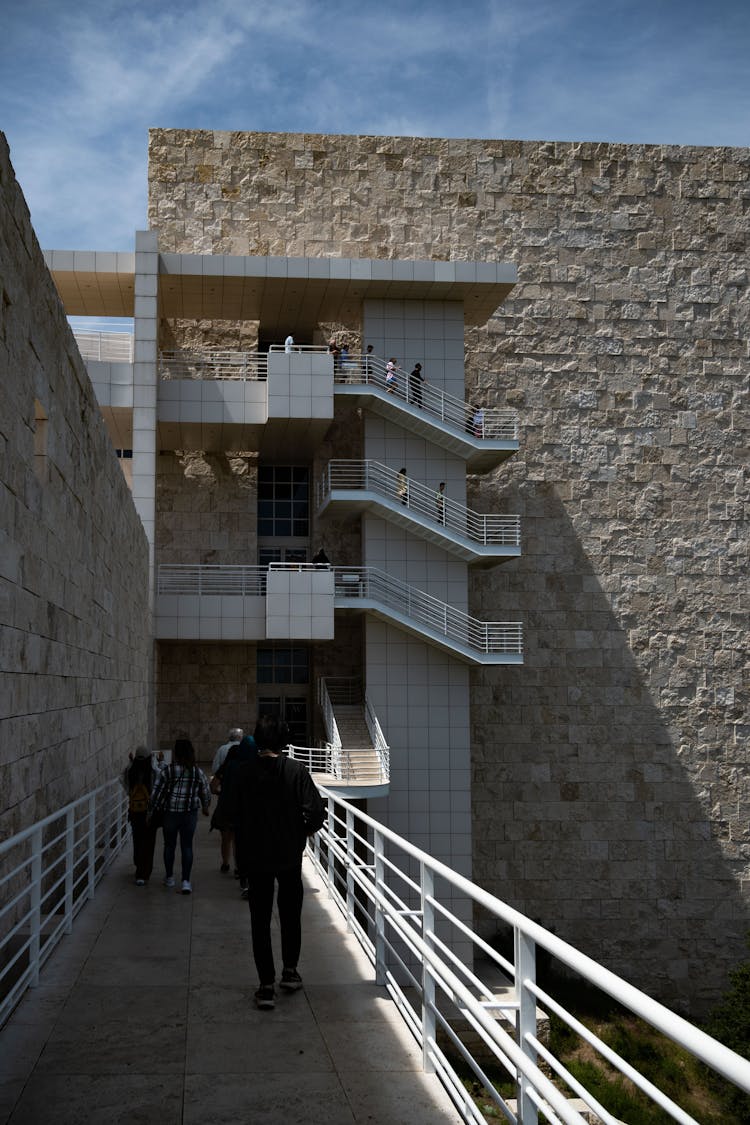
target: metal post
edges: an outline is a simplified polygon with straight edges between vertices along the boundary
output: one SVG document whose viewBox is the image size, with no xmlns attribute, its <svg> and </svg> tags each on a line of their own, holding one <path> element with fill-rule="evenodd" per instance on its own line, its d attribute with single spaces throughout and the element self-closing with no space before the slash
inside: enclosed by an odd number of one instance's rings
<svg viewBox="0 0 750 1125">
<path fill-rule="evenodd" d="M 74 808 L 69 808 L 66 814 L 65 855 L 65 881 L 64 904 L 65 930 L 66 934 L 71 934 L 73 925 L 73 888 L 75 857 L 75 843 L 74 826 L 75 812 Z"/>
<path fill-rule="evenodd" d="M 31 875 L 30 898 L 30 928 L 29 965 L 31 972 L 29 980 L 29 987 L 36 987 L 39 983 L 41 916 L 41 886 L 43 841 L 41 828 L 36 828 L 31 837 Z"/>
<path fill-rule="evenodd" d="M 92 793 L 89 797 L 87 802 L 88 814 L 87 851 L 87 899 L 94 899 L 95 888 L 96 824 L 96 794 Z"/>
<path fill-rule="evenodd" d="M 428 1073 L 433 1073 L 435 1068 L 430 1052 L 430 1044 L 435 1041 L 436 1031 L 435 1002 L 435 984 L 431 970 L 426 961 L 422 961 L 422 1044 L 423 1070 Z M 434 896 L 434 878 L 432 870 L 422 861 L 420 865 L 421 906 L 422 918 L 422 937 L 427 946 L 432 950 L 435 925 L 434 909 L 431 900 Z"/>
<path fill-rule="evenodd" d="M 376 905 L 375 912 L 375 957 L 376 983 L 382 987 L 386 982 L 386 971 L 385 956 L 386 952 L 384 915 L 380 905 Z M 382 833 L 375 829 L 373 840 L 375 886 L 376 896 L 380 897 L 384 890 L 385 878 L 384 845 Z"/>
<path fill-rule="evenodd" d="M 518 1003 L 517 1030 L 517 1044 L 536 1068 L 538 1062 L 535 1050 L 528 1042 L 528 1036 L 536 1037 L 536 999 L 527 987 L 527 982 L 535 983 L 535 943 L 515 927 L 514 932 L 515 962 L 515 986 Z M 538 1110 L 529 1095 L 529 1080 L 519 1071 L 517 1078 L 518 1118 L 521 1125 L 538 1125 Z"/>
<path fill-rule="evenodd" d="M 354 838 L 354 817 L 353 810 L 347 808 L 346 813 L 346 904 L 347 928 L 351 931 L 355 905 L 354 896 L 354 880 L 353 869 L 355 861 Z"/>
<path fill-rule="evenodd" d="M 336 835 L 336 825 L 334 809 L 334 797 L 328 796 L 328 831 L 329 839 L 327 864 L 329 892 L 335 895 L 336 888 L 335 879 L 335 866 L 333 845 L 333 841 Z"/>
</svg>

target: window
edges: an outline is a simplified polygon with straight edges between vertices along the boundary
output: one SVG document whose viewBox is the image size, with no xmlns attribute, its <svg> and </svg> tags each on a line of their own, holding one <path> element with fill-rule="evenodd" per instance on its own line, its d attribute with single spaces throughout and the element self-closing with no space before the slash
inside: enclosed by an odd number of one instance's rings
<svg viewBox="0 0 750 1125">
<path fill-rule="evenodd" d="M 258 488 L 257 531 L 259 537 L 309 537 L 309 471 L 307 467 L 296 466 L 260 465 L 258 471 Z"/>
<path fill-rule="evenodd" d="M 257 647 L 257 684 L 309 684 L 309 650 L 302 646 L 291 646 L 289 647 Z"/>
</svg>

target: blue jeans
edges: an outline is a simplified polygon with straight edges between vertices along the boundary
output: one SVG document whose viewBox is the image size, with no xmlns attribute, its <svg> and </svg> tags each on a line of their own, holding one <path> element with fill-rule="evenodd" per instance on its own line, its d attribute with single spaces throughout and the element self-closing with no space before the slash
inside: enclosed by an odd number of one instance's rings
<svg viewBox="0 0 750 1125">
<path fill-rule="evenodd" d="M 165 812 L 163 826 L 164 848 L 163 856 L 166 876 L 169 877 L 173 875 L 177 838 L 179 833 L 181 854 L 182 880 L 189 881 L 193 862 L 193 839 L 197 824 L 198 809 L 185 812 Z"/>
</svg>

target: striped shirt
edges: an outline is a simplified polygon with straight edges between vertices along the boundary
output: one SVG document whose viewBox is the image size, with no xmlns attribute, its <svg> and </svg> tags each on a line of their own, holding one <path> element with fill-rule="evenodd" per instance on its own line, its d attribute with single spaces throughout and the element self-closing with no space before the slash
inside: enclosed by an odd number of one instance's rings
<svg viewBox="0 0 750 1125">
<path fill-rule="evenodd" d="M 150 802 L 150 812 L 161 807 L 166 812 L 183 812 L 195 810 L 202 806 L 207 811 L 210 805 L 211 797 L 208 781 L 204 772 L 198 767 L 183 767 L 179 765 L 170 765 L 162 769 L 155 783 Z"/>
</svg>

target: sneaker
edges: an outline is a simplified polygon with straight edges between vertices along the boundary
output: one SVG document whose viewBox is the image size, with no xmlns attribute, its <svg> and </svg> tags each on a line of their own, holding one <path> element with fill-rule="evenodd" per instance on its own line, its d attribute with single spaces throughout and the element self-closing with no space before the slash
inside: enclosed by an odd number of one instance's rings
<svg viewBox="0 0 750 1125">
<path fill-rule="evenodd" d="M 140 887 L 145 886 L 145 880 L 141 878 L 137 878 L 135 881 L 135 885 Z"/>
<path fill-rule="evenodd" d="M 164 885 L 170 888 L 175 886 L 175 880 L 173 876 L 167 876 L 164 880 Z"/>
<path fill-rule="evenodd" d="M 224 874 L 229 872 L 229 865 L 224 863 L 225 864 L 221 864 L 220 871 Z"/>
<path fill-rule="evenodd" d="M 181 892 L 183 895 L 187 895 L 191 894 L 192 890 L 190 881 L 186 880 L 182 880 L 181 887 Z"/>
<path fill-rule="evenodd" d="M 275 1008 L 275 993 L 273 985 L 261 985 L 254 995 L 255 1002 L 257 1007 L 262 1010 L 269 1010 Z"/>
<path fill-rule="evenodd" d="M 283 969 L 280 981 L 280 987 L 288 991 L 295 991 L 301 989 L 303 985 L 302 979 L 296 969 Z"/>
</svg>

